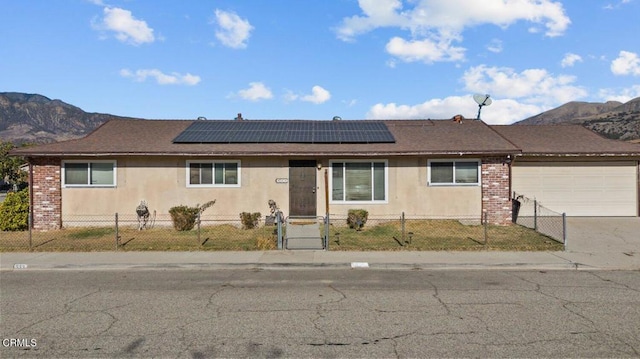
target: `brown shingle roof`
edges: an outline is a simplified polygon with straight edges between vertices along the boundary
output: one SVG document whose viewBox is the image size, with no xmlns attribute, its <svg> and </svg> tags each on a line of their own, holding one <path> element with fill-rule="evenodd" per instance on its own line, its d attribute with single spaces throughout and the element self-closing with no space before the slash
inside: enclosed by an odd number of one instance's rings
<svg viewBox="0 0 640 359">
<path fill-rule="evenodd" d="M 466 154 L 472 155 L 487 154 L 511 154 L 519 152 L 518 148 L 481 121 L 466 121 L 461 124 L 448 120 L 389 120 L 383 121 L 396 139 L 396 143 L 344 144 L 267 143 L 195 144 L 175 143 L 171 141 L 194 121 L 182 120 L 129 120 L 119 119 L 107 122 L 84 138 L 56 143 L 17 149 L 13 153 L 25 156 L 73 156 L 138 155 L 184 155 L 197 156 L 262 155 L 283 156 L 299 155 L 303 156 L 316 155 L 339 155 L 370 156 L 424 154 L 451 155 Z"/>
<path fill-rule="evenodd" d="M 640 156 L 640 145 L 607 139 L 586 128 L 576 125 L 543 125 L 489 126 L 480 121 L 468 120 L 461 124 L 448 120 L 389 120 L 383 121 L 395 138 L 396 143 L 345 143 L 341 144 L 275 143 L 258 143 L 202 144 L 172 143 L 173 139 L 191 124 L 192 120 L 139 120 L 117 119 L 105 123 L 84 138 L 37 146 L 16 149 L 11 153 L 26 156 L 103 156 L 128 155 L 251 156 L 253 155 L 290 156 L 332 155 L 339 156 L 430 155 L 461 155 L 520 154 L 534 156 Z"/>
<path fill-rule="evenodd" d="M 549 155 L 572 156 L 636 156 L 640 155 L 640 145 L 606 138 L 584 127 L 577 125 L 522 125 L 514 126 L 500 125 L 502 126 L 491 126 L 499 133 L 522 149 L 523 155 L 533 155 L 540 156 Z"/>
</svg>

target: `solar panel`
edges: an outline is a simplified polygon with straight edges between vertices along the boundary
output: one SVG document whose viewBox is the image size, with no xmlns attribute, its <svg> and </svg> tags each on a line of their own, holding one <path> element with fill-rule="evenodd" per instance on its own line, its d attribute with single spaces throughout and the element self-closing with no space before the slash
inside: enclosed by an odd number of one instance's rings
<svg viewBox="0 0 640 359">
<path fill-rule="evenodd" d="M 262 121 L 207 121 L 195 121 L 174 139 L 173 143 L 394 143 L 395 139 L 383 121 L 288 121 L 284 120 Z"/>
</svg>

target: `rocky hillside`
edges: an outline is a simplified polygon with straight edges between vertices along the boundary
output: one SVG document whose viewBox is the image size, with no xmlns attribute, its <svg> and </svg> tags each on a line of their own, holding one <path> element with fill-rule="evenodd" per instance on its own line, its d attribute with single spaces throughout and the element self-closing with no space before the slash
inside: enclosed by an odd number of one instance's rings
<svg viewBox="0 0 640 359">
<path fill-rule="evenodd" d="M 59 100 L 52 100 L 42 95 L 10 92 L 0 92 L 0 141 L 11 142 L 18 144 L 23 143 L 46 143 L 82 137 L 109 119 L 118 117 L 107 114 L 89 113 Z"/>
<path fill-rule="evenodd" d="M 523 124 L 529 125 L 546 124 L 580 124 L 597 132 L 606 137 L 610 138 L 636 142 L 640 140 L 640 97 L 623 104 L 619 102 L 611 101 L 604 103 L 570 102 L 557 108 L 550 110 L 516 123 L 516 125 Z"/>
</svg>

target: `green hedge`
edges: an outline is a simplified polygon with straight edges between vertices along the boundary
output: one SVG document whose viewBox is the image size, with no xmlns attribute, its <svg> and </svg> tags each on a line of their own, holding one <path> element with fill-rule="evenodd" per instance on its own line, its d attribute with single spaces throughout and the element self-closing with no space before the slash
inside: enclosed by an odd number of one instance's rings
<svg viewBox="0 0 640 359">
<path fill-rule="evenodd" d="M 0 205 L 0 231 L 20 231 L 28 229 L 29 199 L 29 195 L 28 188 L 26 188 L 17 192 L 9 192 L 4 200 Z"/>
</svg>

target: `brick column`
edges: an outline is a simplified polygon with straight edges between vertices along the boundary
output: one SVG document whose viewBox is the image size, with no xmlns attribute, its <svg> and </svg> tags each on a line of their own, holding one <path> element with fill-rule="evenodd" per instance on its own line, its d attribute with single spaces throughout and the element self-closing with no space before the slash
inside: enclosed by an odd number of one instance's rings
<svg viewBox="0 0 640 359">
<path fill-rule="evenodd" d="M 506 162 L 506 157 L 488 157 L 482 159 L 481 171 L 482 191 L 482 207 L 483 215 L 487 212 L 487 219 L 490 224 L 503 225 L 507 225 L 511 223 L 511 215 L 512 211 L 510 195 L 509 176 L 509 166 Z"/>
<path fill-rule="evenodd" d="M 30 162 L 32 166 L 32 171 L 30 181 L 31 185 L 32 207 L 33 219 L 32 224 L 32 228 L 38 230 L 42 230 L 61 229 L 61 162 L 60 158 L 32 158 Z"/>
</svg>

